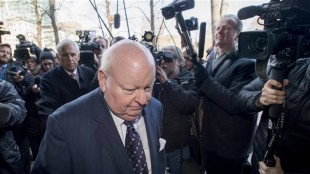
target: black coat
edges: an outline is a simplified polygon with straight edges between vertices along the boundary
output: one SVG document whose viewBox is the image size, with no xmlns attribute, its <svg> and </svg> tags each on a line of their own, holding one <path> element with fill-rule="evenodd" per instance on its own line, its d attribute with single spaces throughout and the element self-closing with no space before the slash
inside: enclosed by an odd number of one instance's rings
<svg viewBox="0 0 310 174">
<path fill-rule="evenodd" d="M 194 76 L 189 72 L 184 69 L 182 69 L 180 73 L 173 79 L 169 82 L 165 82 L 164 84 L 154 84 L 154 97 L 158 99 L 163 105 L 163 138 L 167 140 L 166 147 L 166 152 L 171 152 L 175 150 L 180 149 L 181 143 L 183 147 L 189 144 L 190 130 L 190 119 L 198 105 L 200 97 L 197 89 Z"/>
<path fill-rule="evenodd" d="M 40 87 L 40 92 L 41 98 L 39 104 L 39 115 L 44 118 L 46 118 L 57 109 L 64 104 L 69 102 L 89 92 L 90 92 L 90 87 L 91 82 L 94 77 L 94 72 L 90 69 L 86 67 L 82 67 L 78 66 L 77 70 L 79 78 L 79 85 L 76 80 L 71 78 L 68 74 L 61 66 L 58 66 L 44 74 L 41 80 Z"/>
<path fill-rule="evenodd" d="M 210 59 L 206 67 L 209 74 L 202 84 L 200 88 L 201 91 L 204 96 L 204 114 L 202 124 L 202 135 L 203 145 L 205 149 L 225 158 L 239 159 L 247 156 L 250 152 L 256 124 L 257 114 L 250 114 L 243 112 L 236 111 L 234 103 L 236 102 L 235 98 L 243 86 L 247 84 L 256 78 L 255 69 L 255 61 L 245 58 L 240 58 L 233 52 L 224 58 L 224 62 L 220 63 L 212 72 L 212 64 L 213 58 Z"/>
<path fill-rule="evenodd" d="M 20 124 L 25 119 L 26 115 L 26 110 L 24 106 L 24 101 L 22 100 L 13 86 L 13 85 L 3 80 L 0 80 L 0 101 L 1 105 L 7 105 L 10 109 L 11 115 L 9 120 L 5 123 L 0 123 L 0 173 L 4 173 L 8 171 L 12 173 L 16 173 L 21 172 L 20 153 L 14 138 L 12 131 L 12 127 Z M 3 116 L 1 112 L 0 116 Z"/>
<path fill-rule="evenodd" d="M 288 71 L 287 79 L 290 81 L 286 89 L 286 96 L 284 124 L 284 132 L 282 140 L 276 148 L 276 155 L 280 157 L 282 167 L 286 173 L 302 172 L 306 173 L 310 173 L 310 121 L 309 117 L 310 113 L 310 59 L 302 59 L 297 61 L 295 67 L 290 71 Z M 266 150 L 267 138 L 267 132 L 268 128 L 266 122 L 268 123 L 268 107 L 263 111 L 263 116 L 255 138 L 254 154 L 257 161 L 262 161 Z M 265 83 L 258 79 L 245 87 L 243 91 L 243 97 L 248 98 L 247 107 L 248 111 L 254 111 L 256 101 L 259 97 L 261 93 L 260 91 Z M 253 164 L 257 167 L 257 164 Z"/>
</svg>

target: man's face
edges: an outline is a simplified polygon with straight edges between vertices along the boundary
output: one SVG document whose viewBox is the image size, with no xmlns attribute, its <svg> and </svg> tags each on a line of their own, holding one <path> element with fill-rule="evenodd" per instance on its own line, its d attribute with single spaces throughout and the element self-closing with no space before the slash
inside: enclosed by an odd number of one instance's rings
<svg viewBox="0 0 310 174">
<path fill-rule="evenodd" d="M 54 69 L 54 62 L 52 60 L 48 59 L 44 59 L 41 64 L 44 71 L 46 72 L 52 69 L 53 67 Z"/>
<path fill-rule="evenodd" d="M 191 70 L 193 66 L 193 63 L 188 55 L 184 55 L 185 63 L 185 67 L 187 70 Z"/>
<path fill-rule="evenodd" d="M 70 44 L 66 44 L 68 45 L 64 45 L 61 50 L 58 54 L 60 62 L 60 65 L 66 70 L 70 72 L 73 72 L 77 67 L 80 56 L 79 52 L 74 45 Z"/>
<path fill-rule="evenodd" d="M 221 47 L 228 47 L 232 46 L 237 39 L 238 34 L 236 29 L 235 28 L 236 24 L 232 19 L 228 19 L 228 18 L 226 19 L 222 19 L 219 24 L 217 28 L 216 27 L 215 40 L 215 45 Z"/>
<path fill-rule="evenodd" d="M 104 92 L 104 96 L 107 103 L 111 111 L 116 115 L 125 120 L 129 121 L 133 121 L 139 116 L 140 116 L 143 109 L 147 104 L 150 100 L 152 95 L 152 90 L 155 79 L 155 67 L 153 66 L 142 64 L 138 66 L 135 62 L 132 67 L 129 62 L 125 63 L 113 62 L 114 64 L 112 70 L 107 74 L 99 71 L 98 77 L 101 88 Z M 120 65 L 114 65 L 118 63 Z M 131 68 L 128 68 L 129 65 Z"/>
<path fill-rule="evenodd" d="M 97 38 L 99 39 L 96 39 L 96 43 L 100 45 L 100 49 L 96 50 L 94 50 L 94 52 L 97 56 L 98 57 L 100 58 L 102 54 L 104 51 L 105 50 L 107 49 L 107 44 L 105 40 L 101 38 Z"/>
<path fill-rule="evenodd" d="M 0 47 L 0 64 L 4 64 L 8 63 L 11 58 L 11 49 L 9 47 L 3 46 L 4 47 Z"/>
<path fill-rule="evenodd" d="M 35 58 L 30 58 L 26 60 L 26 66 L 28 70 L 33 71 L 31 70 L 35 69 L 36 65 L 37 67 L 37 62 L 33 59 Z"/>
</svg>

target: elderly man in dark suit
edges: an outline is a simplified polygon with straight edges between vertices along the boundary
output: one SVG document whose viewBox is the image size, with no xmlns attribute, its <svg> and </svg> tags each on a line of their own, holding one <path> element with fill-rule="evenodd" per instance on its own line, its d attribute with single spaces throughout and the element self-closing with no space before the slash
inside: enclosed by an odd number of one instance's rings
<svg viewBox="0 0 310 174">
<path fill-rule="evenodd" d="M 40 85 L 40 91 L 41 99 L 39 105 L 39 114 L 43 120 L 46 120 L 48 116 L 52 113 L 58 108 L 64 104 L 69 102 L 89 92 L 91 88 L 90 89 L 90 84 L 94 76 L 94 72 L 88 68 L 79 66 L 78 63 L 80 54 L 79 49 L 77 43 L 69 39 L 65 39 L 57 45 L 57 55 L 60 61 L 60 66 L 58 66 L 43 75 Z"/>
<path fill-rule="evenodd" d="M 98 76 L 100 87 L 85 95 L 63 106 L 50 115 L 48 119 L 46 132 L 40 147 L 39 153 L 34 165 L 33 173 L 49 173 L 62 174 L 72 173 L 95 174 L 99 173 L 104 174 L 120 174 L 147 173 L 160 174 L 165 172 L 165 157 L 164 150 L 165 140 L 161 138 L 162 106 L 160 102 L 152 97 L 152 90 L 155 79 L 155 63 L 152 55 L 149 50 L 139 43 L 126 39 L 117 43 L 107 50 L 103 57 L 99 71 Z M 132 158 L 136 155 L 130 153 L 136 151 L 128 149 L 131 144 L 128 143 L 129 133 L 133 128 L 136 133 L 132 138 L 140 142 L 140 150 L 136 152 L 140 155 L 140 160 L 144 165 L 138 168 L 134 166 L 135 159 Z M 128 124 L 133 124 L 133 127 L 129 127 Z"/>
</svg>

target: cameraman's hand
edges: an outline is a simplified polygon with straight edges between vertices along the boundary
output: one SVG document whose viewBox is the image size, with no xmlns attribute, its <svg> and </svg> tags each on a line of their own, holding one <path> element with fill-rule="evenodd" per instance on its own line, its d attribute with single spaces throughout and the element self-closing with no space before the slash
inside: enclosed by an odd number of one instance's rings
<svg viewBox="0 0 310 174">
<path fill-rule="evenodd" d="M 197 86 L 200 87 L 203 83 L 205 79 L 209 76 L 209 73 L 205 67 L 201 64 L 197 62 L 196 64 L 194 61 L 194 74 L 196 81 Z"/>
<path fill-rule="evenodd" d="M 262 105 L 267 106 L 274 104 L 283 104 L 285 100 L 285 91 L 281 90 L 273 89 L 273 87 L 282 88 L 282 84 L 279 82 L 275 80 L 268 80 L 265 84 L 262 90 L 262 93 L 260 99 L 259 97 L 259 101 Z M 287 86 L 289 81 L 286 78 L 283 82 L 283 85 L 286 86 Z"/>
<path fill-rule="evenodd" d="M 166 80 L 167 82 L 168 78 L 165 71 L 164 71 L 162 67 L 157 65 L 156 71 L 157 73 L 156 74 L 156 78 L 163 84 Z"/>
<path fill-rule="evenodd" d="M 40 89 L 36 83 L 35 85 L 33 85 L 32 89 L 33 93 L 39 93 L 40 91 Z"/>
<path fill-rule="evenodd" d="M 281 167 L 280 160 L 281 159 L 276 156 L 274 156 L 276 163 L 274 167 L 270 167 L 266 166 L 264 162 L 263 161 L 259 162 L 259 173 L 262 174 L 284 174 L 284 172 L 282 168 Z"/>
</svg>

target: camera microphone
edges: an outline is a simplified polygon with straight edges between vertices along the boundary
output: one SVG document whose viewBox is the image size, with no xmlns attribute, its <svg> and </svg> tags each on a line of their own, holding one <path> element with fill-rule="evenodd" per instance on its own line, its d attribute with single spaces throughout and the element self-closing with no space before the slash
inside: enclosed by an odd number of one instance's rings
<svg viewBox="0 0 310 174">
<path fill-rule="evenodd" d="M 205 39 L 206 29 L 206 22 L 202 22 L 200 25 L 199 41 L 198 50 L 198 58 L 202 58 L 204 54 Z"/>
<path fill-rule="evenodd" d="M 37 75 L 39 76 L 35 76 L 34 79 L 34 84 L 35 84 L 39 87 L 40 86 L 41 76 Z"/>
<path fill-rule="evenodd" d="M 262 8 L 260 7 L 262 6 L 249 6 L 247 7 L 242 8 L 238 11 L 237 15 L 240 20 L 248 19 L 253 17 L 257 15 L 257 16 L 261 16 L 261 15 L 263 12 Z"/>
<path fill-rule="evenodd" d="M 120 16 L 117 12 L 114 16 L 114 28 L 118 29 L 120 26 Z"/>
</svg>

